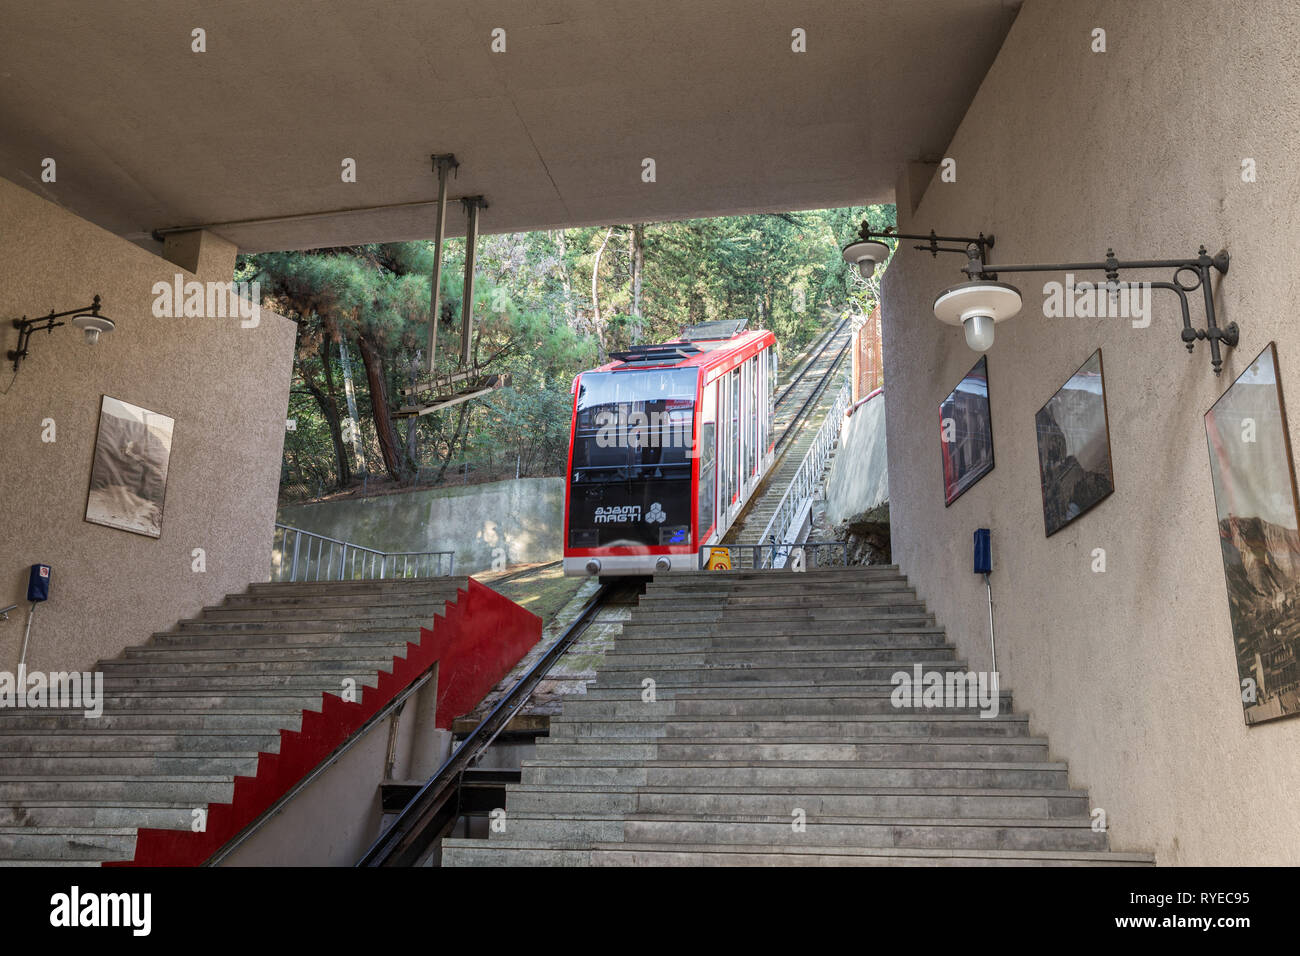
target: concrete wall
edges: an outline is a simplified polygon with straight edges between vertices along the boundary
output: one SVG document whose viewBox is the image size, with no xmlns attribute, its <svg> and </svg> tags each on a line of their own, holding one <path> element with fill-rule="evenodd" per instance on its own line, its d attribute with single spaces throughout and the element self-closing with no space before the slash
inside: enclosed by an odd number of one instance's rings
<svg viewBox="0 0 1300 956">
<path fill-rule="evenodd" d="M 1160 864 L 1300 864 L 1300 720 L 1280 720 L 1247 729 L 1243 721 L 1202 415 L 1270 340 L 1277 339 L 1284 394 L 1291 396 L 1292 443 L 1300 413 L 1300 327 L 1296 322 L 1300 100 L 1295 51 L 1300 42 L 1300 6 L 1286 2 L 1027 2 L 945 156 L 957 159 L 957 182 L 933 180 L 908 227 L 951 234 L 996 233 L 995 263 L 1100 260 L 1111 243 L 1122 258 L 1181 257 L 1226 246 L 1234 259 L 1217 297 L 1222 321 L 1241 322 L 1244 340 L 1216 379 L 1203 344 L 1190 357 L 1181 346 L 1176 298 L 1157 292 L 1152 325 L 1141 330 L 1120 319 L 1046 319 L 1041 284 L 1062 275 L 1002 275 L 1023 290 L 1026 311 L 999 328 L 988 359 L 996 468 L 948 509 L 944 505 L 936 408 L 975 360 L 960 331 L 937 323 L 930 308 L 937 293 L 960 280 L 961 260 L 900 250 L 884 279 L 886 388 L 894 556 L 975 667 L 989 666 L 983 583 L 971 573 L 971 533 L 981 525 L 993 529 L 999 663 L 1006 685 L 1071 770 L 1071 783 L 1089 788 L 1094 806 L 1106 809 L 1114 848 L 1154 850 Z M 1116 492 L 1049 540 L 1044 535 L 1033 414 L 1098 346 L 1103 348 Z M 1090 52 L 1092 28 L 1106 29 L 1108 53 Z M 1259 182 L 1240 181 L 1244 157 L 1257 160 Z M 1094 548 L 1106 549 L 1107 571 L 1091 571 Z M 1191 308 L 1199 326 L 1203 315 L 1198 292 Z"/>
<path fill-rule="evenodd" d="M 24 602 L 29 564 L 52 564 L 52 598 L 37 610 L 28 657 L 29 670 L 88 668 L 100 657 L 109 657 L 267 574 L 294 338 L 293 324 L 265 309 L 257 328 L 241 328 L 240 319 L 154 318 L 154 282 L 175 280 L 230 281 L 236 248 L 208 234 L 195 234 L 169 242 L 168 254 L 188 269 L 151 254 L 4 180 L 0 180 L 0 342 L 6 350 L 17 345 L 9 319 L 80 307 L 98 293 L 117 328 L 92 348 L 72 326 L 36 335 L 18 376 L 0 400 L 0 605 Z M 103 394 L 170 416 L 175 422 L 160 536 L 155 539 L 84 521 L 88 489 Z M 16 668 L 26 615 L 19 613 L 0 625 L 0 671 Z M 192 550 L 205 549 L 206 572 L 192 571 Z M 55 442 L 42 441 L 47 418 L 55 421 Z M 0 388 L 10 384 L 12 368 L 0 365 Z"/>
<path fill-rule="evenodd" d="M 349 748 L 274 811 L 219 862 L 220 866 L 354 866 L 387 825 L 381 802 L 381 786 L 386 780 L 424 783 L 451 754 L 452 733 L 432 727 L 437 695 L 437 675 L 394 713 L 364 730 Z M 390 738 L 393 742 L 393 763 L 391 776 L 386 777 Z"/>
<path fill-rule="evenodd" d="M 826 518 L 834 526 L 854 520 L 888 521 L 889 493 L 885 404 L 883 396 L 877 396 L 860 406 L 843 422 L 838 446 L 826 483 Z"/>
<path fill-rule="evenodd" d="M 517 479 L 477 485 L 447 487 L 356 499 L 344 499 L 283 507 L 277 521 L 300 529 L 384 551 L 421 551 L 456 550 L 456 572 L 470 574 L 490 569 L 495 558 L 503 556 L 507 564 L 558 560 L 562 555 L 564 480 L 558 477 Z"/>
</svg>

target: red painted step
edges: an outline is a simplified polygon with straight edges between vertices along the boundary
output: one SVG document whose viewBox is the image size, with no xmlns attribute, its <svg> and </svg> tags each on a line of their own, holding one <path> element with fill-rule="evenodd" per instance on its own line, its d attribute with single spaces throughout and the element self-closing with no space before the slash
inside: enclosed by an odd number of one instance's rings
<svg viewBox="0 0 1300 956">
<path fill-rule="evenodd" d="M 473 709 L 485 695 L 541 637 L 542 619 L 471 578 L 431 629 L 421 627 L 419 644 L 408 643 L 405 659 L 395 658 L 391 673 L 381 673 L 376 687 L 362 687 L 361 700 L 348 703 L 336 694 L 324 694 L 321 710 L 304 710 L 300 731 L 282 730 L 279 754 L 260 752 L 256 776 L 236 777 L 232 803 L 209 805 L 205 832 L 147 828 L 139 829 L 133 860 L 108 862 L 104 866 L 196 866 L 202 864 L 289 791 L 437 661 L 439 668 L 436 726 L 449 729 L 452 719 Z"/>
</svg>

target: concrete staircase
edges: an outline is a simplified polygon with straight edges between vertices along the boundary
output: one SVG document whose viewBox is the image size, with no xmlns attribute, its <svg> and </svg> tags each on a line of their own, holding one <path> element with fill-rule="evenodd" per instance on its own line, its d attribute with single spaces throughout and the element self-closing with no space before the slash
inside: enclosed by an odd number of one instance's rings
<svg viewBox="0 0 1300 956">
<path fill-rule="evenodd" d="M 345 677 L 355 679 L 359 688 L 372 687 L 408 653 L 408 642 L 420 643 L 420 627 L 432 628 L 467 585 L 466 577 L 419 580 L 259 584 L 167 632 L 96 666 L 104 675 L 104 712 L 100 718 L 87 718 L 81 709 L 0 709 L 0 865 L 90 865 L 133 858 L 139 827 L 190 831 L 195 809 L 232 801 L 238 775 L 250 777 L 259 771 L 259 753 L 278 753 L 283 731 L 299 731 L 306 710 L 321 710 L 323 694 L 340 694 Z"/>
<path fill-rule="evenodd" d="M 861 567 L 796 574 L 787 572 L 718 572 L 651 582 L 586 695 L 569 699 L 507 797 L 505 828 L 487 840 L 445 839 L 442 865 L 1140 865 L 1153 863 L 1150 855 L 1109 852 L 1107 833 L 1092 830 L 1087 792 L 1069 788 L 1066 763 L 1052 758 L 1046 739 L 1031 735 L 1027 716 L 1012 713 L 1010 694 L 1003 692 L 998 717 L 980 717 L 977 709 L 897 709 L 891 701 L 891 676 L 898 670 L 966 670 L 942 631 L 895 567 Z M 643 701 L 643 681 L 655 681 L 655 702 Z M 800 810 L 807 820 L 804 830 L 793 826 Z"/>
</svg>

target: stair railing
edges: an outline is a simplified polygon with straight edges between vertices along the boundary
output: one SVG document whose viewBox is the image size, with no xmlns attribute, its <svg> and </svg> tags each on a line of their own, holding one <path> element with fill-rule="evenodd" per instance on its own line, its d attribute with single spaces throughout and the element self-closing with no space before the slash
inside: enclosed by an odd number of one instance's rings
<svg viewBox="0 0 1300 956">
<path fill-rule="evenodd" d="M 816 493 L 831 452 L 838 438 L 844 414 L 851 401 L 851 390 L 847 380 L 842 387 L 790 484 L 760 537 L 761 543 L 777 547 L 764 555 L 765 567 L 783 566 L 783 556 L 778 549 L 790 543 L 788 539 L 796 521 Z"/>
<path fill-rule="evenodd" d="M 453 575 L 455 555 L 454 551 L 385 552 L 285 525 L 277 523 L 273 535 L 271 581 L 280 582 L 422 578 Z"/>
</svg>

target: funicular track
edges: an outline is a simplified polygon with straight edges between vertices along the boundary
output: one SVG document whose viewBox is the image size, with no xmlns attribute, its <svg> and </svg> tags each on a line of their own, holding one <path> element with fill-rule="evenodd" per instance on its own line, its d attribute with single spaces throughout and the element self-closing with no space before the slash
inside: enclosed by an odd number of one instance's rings
<svg viewBox="0 0 1300 956">
<path fill-rule="evenodd" d="M 645 584 L 640 580 L 601 584 L 579 612 L 541 656 L 464 739 L 429 781 L 416 792 L 406 806 L 357 863 L 357 867 L 390 867 L 415 866 L 438 861 L 438 843 L 469 805 L 476 787 L 485 784 L 484 778 L 501 777 L 500 771 L 476 771 L 475 764 L 529 700 L 546 675 L 582 635 L 612 609 L 635 599 Z M 499 791 L 500 782 L 486 780 L 491 789 Z"/>
<path fill-rule="evenodd" d="M 411 866 L 440 862 L 440 842 L 463 813 L 483 808 L 480 790 L 486 790 L 489 803 L 497 797 L 506 782 L 517 781 L 518 773 L 476 769 L 477 762 L 528 703 L 544 679 L 581 637 L 617 608 L 636 601 L 644 582 L 602 584 L 563 632 L 462 741 L 435 775 L 415 793 L 394 821 L 358 862 L 358 867 Z M 768 478 L 755 495 L 753 501 L 769 496 L 781 498 L 783 466 L 792 459 L 794 469 L 802 457 L 800 436 L 816 430 L 805 427 L 819 421 L 818 412 L 825 413 L 826 398 L 848 352 L 852 335 L 850 319 L 845 318 L 818 338 L 795 364 L 775 400 L 776 459 Z M 742 512 L 736 524 L 742 526 L 746 512 Z"/>
<path fill-rule="evenodd" d="M 768 521 L 793 479 L 824 417 L 834 402 L 836 391 L 833 387 L 841 371 L 852 341 L 851 319 L 847 316 L 818 341 L 802 363 L 797 363 L 789 381 L 777 395 L 774 415 L 775 459 L 768 474 L 739 515 L 722 543 L 726 545 L 759 543 Z"/>
</svg>

